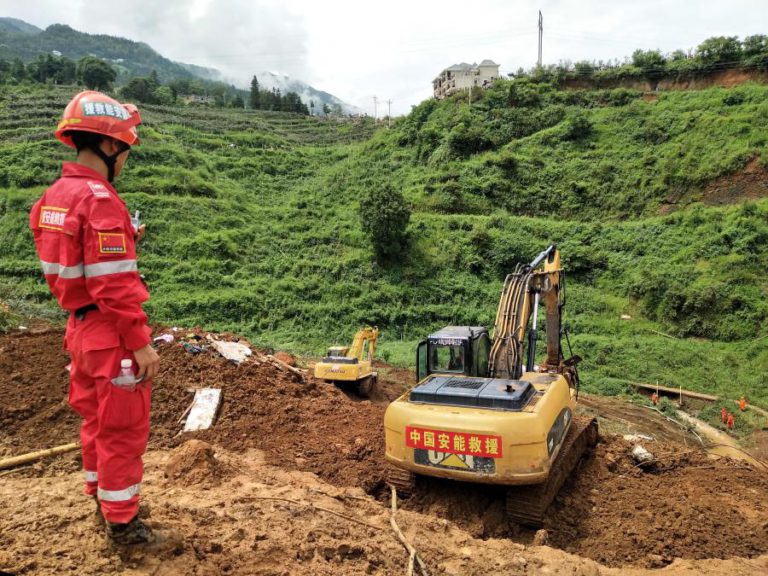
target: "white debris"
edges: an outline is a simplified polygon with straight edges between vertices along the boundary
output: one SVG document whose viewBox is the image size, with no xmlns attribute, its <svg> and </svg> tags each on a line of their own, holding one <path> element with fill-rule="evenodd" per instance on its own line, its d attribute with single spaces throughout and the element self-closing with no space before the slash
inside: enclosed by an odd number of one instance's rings
<svg viewBox="0 0 768 576">
<path fill-rule="evenodd" d="M 624 440 L 634 444 L 641 441 L 641 440 L 646 441 L 653 441 L 656 439 L 652 436 L 641 434 L 625 434 L 623 437 Z"/>
<path fill-rule="evenodd" d="M 630 320 L 632 317 L 630 315 L 626 314 L 623 314 L 619 317 L 623 320 Z"/>
<path fill-rule="evenodd" d="M 639 444 L 634 447 L 631 454 L 634 460 L 639 464 L 643 464 L 651 462 L 654 460 L 654 456 L 648 451 Z"/>
<path fill-rule="evenodd" d="M 153 341 L 156 342 L 160 342 L 160 341 L 168 343 L 172 343 L 174 340 L 174 336 L 171 334 L 166 334 L 168 333 L 155 337 Z"/>
<path fill-rule="evenodd" d="M 252 355 L 251 349 L 247 346 L 241 343 L 235 342 L 229 342 L 221 341 L 210 338 L 211 346 L 225 358 L 239 364 Z"/>
<path fill-rule="evenodd" d="M 208 429 L 212 424 L 216 416 L 221 398 L 221 389 L 211 388 L 202 388 L 195 391 L 195 397 L 184 427 L 184 432 Z"/>
</svg>

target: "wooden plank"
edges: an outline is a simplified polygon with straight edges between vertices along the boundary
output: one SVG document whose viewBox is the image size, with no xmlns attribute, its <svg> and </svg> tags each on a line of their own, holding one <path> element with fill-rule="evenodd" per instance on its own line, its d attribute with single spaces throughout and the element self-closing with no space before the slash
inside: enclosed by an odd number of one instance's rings
<svg viewBox="0 0 768 576">
<path fill-rule="evenodd" d="M 51 448 L 0 460 L 0 469 L 9 468 L 36 461 L 47 457 L 65 453 L 76 450 L 80 447 L 80 443 L 73 443 Z"/>
<path fill-rule="evenodd" d="M 678 395 L 705 400 L 710 401 L 715 401 L 719 398 L 715 396 L 707 394 L 690 391 L 653 384 L 645 383 L 630 382 L 628 383 L 635 387 L 655 391 Z"/>
</svg>

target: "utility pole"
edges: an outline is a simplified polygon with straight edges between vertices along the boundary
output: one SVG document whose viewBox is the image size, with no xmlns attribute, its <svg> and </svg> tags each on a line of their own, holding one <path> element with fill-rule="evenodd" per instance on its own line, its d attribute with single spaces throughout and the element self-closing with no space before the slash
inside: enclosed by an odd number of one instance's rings
<svg viewBox="0 0 768 576">
<path fill-rule="evenodd" d="M 392 100 L 388 98 L 387 103 L 388 105 L 387 126 L 388 130 L 391 126 L 391 106 Z"/>
<path fill-rule="evenodd" d="M 542 56 L 543 34 L 543 16 L 540 10 L 539 12 L 538 25 L 538 60 L 537 64 L 540 69 L 542 66 Z"/>
<path fill-rule="evenodd" d="M 377 108 L 378 100 L 377 96 L 373 96 L 374 106 L 374 117 L 375 123 L 377 120 Z"/>
</svg>

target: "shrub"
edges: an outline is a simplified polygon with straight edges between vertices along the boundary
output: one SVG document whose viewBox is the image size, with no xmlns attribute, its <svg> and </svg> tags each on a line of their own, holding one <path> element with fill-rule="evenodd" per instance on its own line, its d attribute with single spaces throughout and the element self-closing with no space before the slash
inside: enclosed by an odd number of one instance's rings
<svg viewBox="0 0 768 576">
<path fill-rule="evenodd" d="M 592 121 L 588 118 L 586 114 L 580 111 L 576 111 L 569 116 L 566 121 L 563 136 L 564 139 L 574 141 L 583 139 L 591 135 L 594 129 Z"/>
<path fill-rule="evenodd" d="M 381 260 L 387 260 L 395 258 L 405 250 L 407 243 L 407 235 L 406 231 L 410 216 L 410 210 L 402 194 L 389 184 L 370 188 L 361 200 L 359 212 L 363 230 L 370 239 L 377 257 Z"/>
</svg>

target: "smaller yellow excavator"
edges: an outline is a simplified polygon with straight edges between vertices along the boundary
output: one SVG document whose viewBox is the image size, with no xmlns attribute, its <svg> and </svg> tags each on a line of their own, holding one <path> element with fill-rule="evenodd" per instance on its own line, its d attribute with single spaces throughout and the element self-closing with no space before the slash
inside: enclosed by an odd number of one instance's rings
<svg viewBox="0 0 768 576">
<path fill-rule="evenodd" d="M 315 365 L 315 377 L 334 383 L 338 386 L 343 388 L 351 386 L 361 397 L 368 397 L 377 380 L 377 374 L 373 369 L 373 363 L 379 331 L 377 327 L 367 327 L 358 331 L 355 336 L 351 347 L 334 346 L 329 348 L 327 356 Z"/>
</svg>

